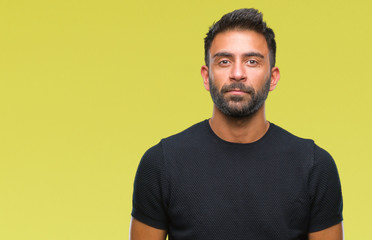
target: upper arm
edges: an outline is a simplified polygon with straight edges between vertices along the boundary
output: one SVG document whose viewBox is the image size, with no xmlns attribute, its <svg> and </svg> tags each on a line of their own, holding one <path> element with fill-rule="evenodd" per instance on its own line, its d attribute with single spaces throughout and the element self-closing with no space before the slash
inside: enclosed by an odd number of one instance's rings
<svg viewBox="0 0 372 240">
<path fill-rule="evenodd" d="M 129 239 L 132 240 L 165 240 L 167 234 L 166 230 L 165 230 L 154 228 L 143 223 L 133 218 L 132 218 L 131 222 Z"/>
<path fill-rule="evenodd" d="M 320 231 L 309 233 L 309 240 L 343 240 L 343 227 L 342 222 L 333 226 Z"/>
<path fill-rule="evenodd" d="M 133 192 L 133 200 L 132 217 L 145 224 L 160 229 L 168 229 L 168 211 L 167 213 L 168 186 L 166 176 L 166 171 L 162 152 L 163 152 L 160 144 L 158 144 L 148 150 L 142 158 L 138 167 L 134 183 Z"/>
<path fill-rule="evenodd" d="M 330 154 L 323 149 L 315 145 L 314 152 L 314 163 L 309 178 L 309 194 L 311 203 L 310 210 L 309 232 L 320 232 L 338 224 L 343 220 L 342 211 L 343 206 L 341 186 L 336 164 Z"/>
</svg>

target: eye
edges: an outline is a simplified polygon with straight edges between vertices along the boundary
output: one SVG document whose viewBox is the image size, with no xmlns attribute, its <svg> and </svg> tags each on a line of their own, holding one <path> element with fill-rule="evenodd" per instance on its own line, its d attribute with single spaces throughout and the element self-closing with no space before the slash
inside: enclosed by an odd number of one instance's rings
<svg viewBox="0 0 372 240">
<path fill-rule="evenodd" d="M 246 62 L 250 65 L 255 65 L 259 63 L 255 60 L 251 59 Z"/>
<path fill-rule="evenodd" d="M 221 65 L 225 65 L 229 64 L 229 60 L 222 60 L 218 63 Z"/>
</svg>

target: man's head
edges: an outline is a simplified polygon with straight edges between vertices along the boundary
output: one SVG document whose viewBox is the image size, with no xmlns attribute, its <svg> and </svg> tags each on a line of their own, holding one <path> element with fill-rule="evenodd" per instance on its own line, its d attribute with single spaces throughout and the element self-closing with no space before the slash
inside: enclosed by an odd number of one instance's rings
<svg viewBox="0 0 372 240">
<path fill-rule="evenodd" d="M 269 91 L 274 90 L 280 77 L 279 70 L 275 65 L 275 45 L 274 34 L 271 29 L 266 28 L 266 24 L 262 21 L 262 15 L 253 9 L 241 9 L 225 15 L 210 29 L 205 40 L 206 65 L 202 67 L 201 72 L 204 82 L 204 86 L 210 93 L 217 111 L 218 110 L 225 115 L 238 118 L 251 116 L 257 112 L 264 104 Z"/>
<path fill-rule="evenodd" d="M 255 9 L 251 8 L 249 9 L 239 9 L 232 12 L 226 14 L 217 22 L 211 26 L 204 40 L 205 56 L 205 62 L 206 66 L 209 66 L 210 60 L 209 51 L 213 41 L 217 34 L 225 32 L 231 30 L 248 30 L 256 32 L 263 35 L 265 37 L 270 54 L 270 64 L 271 68 L 275 66 L 276 48 L 275 34 L 271 28 L 267 27 L 266 23 L 263 20 L 262 14 Z"/>
</svg>

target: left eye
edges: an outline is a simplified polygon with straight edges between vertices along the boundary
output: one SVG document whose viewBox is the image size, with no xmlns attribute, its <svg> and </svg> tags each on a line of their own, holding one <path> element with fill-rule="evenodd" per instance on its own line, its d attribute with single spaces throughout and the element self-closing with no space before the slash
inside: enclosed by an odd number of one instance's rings
<svg viewBox="0 0 372 240">
<path fill-rule="evenodd" d="M 257 61 L 253 60 L 248 60 L 248 63 L 251 64 L 257 64 Z"/>
</svg>

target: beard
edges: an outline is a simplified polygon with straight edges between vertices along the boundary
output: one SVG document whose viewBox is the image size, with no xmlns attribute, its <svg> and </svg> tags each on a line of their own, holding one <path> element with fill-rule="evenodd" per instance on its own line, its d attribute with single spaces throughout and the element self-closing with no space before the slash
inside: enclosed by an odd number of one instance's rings
<svg viewBox="0 0 372 240">
<path fill-rule="evenodd" d="M 213 79 L 209 78 L 209 82 L 210 92 L 212 99 L 217 108 L 223 113 L 228 116 L 236 118 L 242 118 L 251 116 L 255 113 L 262 107 L 265 102 L 267 98 L 271 83 L 270 78 L 266 81 L 263 87 L 257 91 L 251 86 L 247 86 L 240 82 L 235 82 L 229 85 L 224 85 L 219 92 L 213 81 Z M 241 95 L 224 96 L 225 93 L 234 89 L 238 89 L 247 93 L 247 94 Z M 246 95 L 249 94 L 250 97 Z"/>
</svg>

